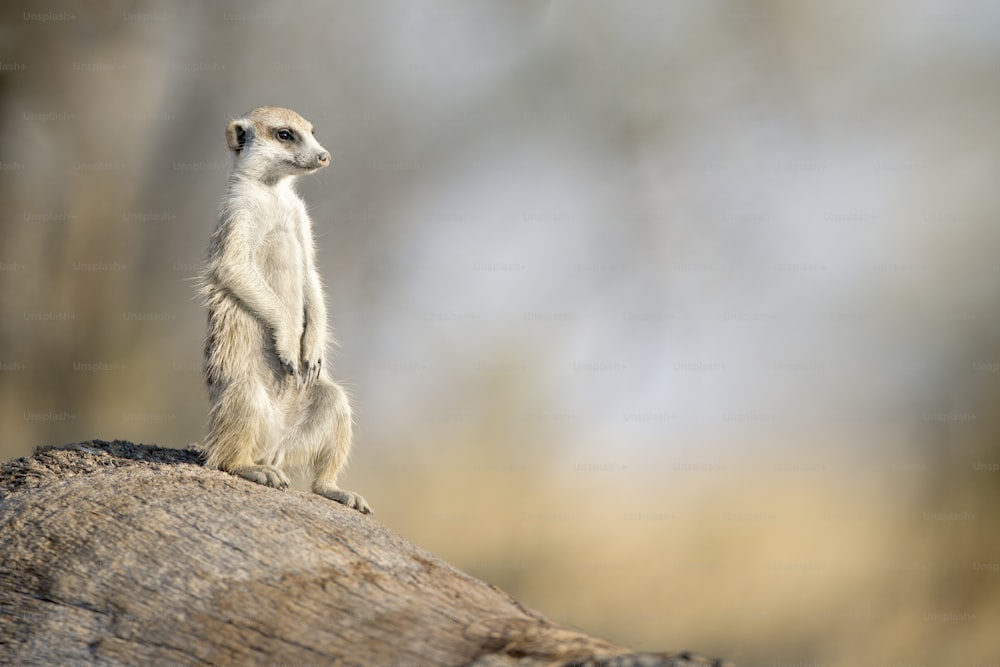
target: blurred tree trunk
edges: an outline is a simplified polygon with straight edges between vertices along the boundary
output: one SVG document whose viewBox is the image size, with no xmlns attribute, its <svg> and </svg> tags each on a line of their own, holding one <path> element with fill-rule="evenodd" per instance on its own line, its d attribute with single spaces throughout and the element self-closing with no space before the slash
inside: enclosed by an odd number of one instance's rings
<svg viewBox="0 0 1000 667">
<path fill-rule="evenodd" d="M 96 441 L 58 448 L 46 448 L 0 467 L 0 654 L 15 664 L 192 664 L 340 664 L 523 665 L 546 664 L 689 665 L 713 663 L 690 655 L 640 654 L 556 625 L 493 586 L 466 575 L 397 536 L 366 516 L 312 494 L 272 490 L 201 466 L 196 452 Z"/>
</svg>

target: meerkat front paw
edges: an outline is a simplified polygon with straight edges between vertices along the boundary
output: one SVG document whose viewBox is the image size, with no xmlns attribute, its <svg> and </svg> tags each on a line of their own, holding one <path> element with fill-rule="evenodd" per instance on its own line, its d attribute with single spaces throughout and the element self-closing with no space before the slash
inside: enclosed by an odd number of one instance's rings
<svg viewBox="0 0 1000 667">
<path fill-rule="evenodd" d="M 285 341 L 276 337 L 274 341 L 276 354 L 283 373 L 287 376 L 295 376 L 296 384 L 300 384 L 302 378 L 299 371 L 299 354 L 294 351 L 298 346 L 290 341 Z"/>
<path fill-rule="evenodd" d="M 304 356 L 301 370 L 302 384 L 307 387 L 312 385 L 318 380 L 322 366 L 322 359 L 310 360 Z"/>
<path fill-rule="evenodd" d="M 303 384 L 307 387 L 312 385 L 318 380 L 322 367 L 322 357 L 323 347 L 319 342 L 314 329 L 307 328 L 303 336 L 301 351 L 301 366 L 300 370 Z"/>
<path fill-rule="evenodd" d="M 281 470 L 275 466 L 263 465 L 254 465 L 235 469 L 230 471 L 233 474 L 262 485 L 272 487 L 279 489 L 286 489 L 289 485 L 289 480 L 286 474 Z"/>
<path fill-rule="evenodd" d="M 295 376 L 297 383 L 300 377 L 297 363 L 289 357 L 284 357 L 279 355 L 279 363 L 283 372 L 287 376 Z"/>
<path fill-rule="evenodd" d="M 334 487 L 321 487 L 319 488 L 314 488 L 314 492 L 320 495 L 345 505 L 350 508 L 358 510 L 363 514 L 371 515 L 373 512 L 366 500 L 359 494 Z"/>
</svg>

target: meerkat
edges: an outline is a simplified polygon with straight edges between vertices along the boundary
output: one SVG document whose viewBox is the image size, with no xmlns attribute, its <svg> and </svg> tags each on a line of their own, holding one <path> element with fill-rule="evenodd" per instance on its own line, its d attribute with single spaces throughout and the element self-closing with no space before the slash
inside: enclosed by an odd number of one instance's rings
<svg viewBox="0 0 1000 667">
<path fill-rule="evenodd" d="M 312 125 L 293 110 L 276 107 L 260 107 L 228 123 L 225 136 L 234 161 L 221 213 L 209 245 L 207 262 L 201 278 L 201 291 L 209 315 L 204 357 L 204 373 L 210 400 L 208 431 L 204 446 L 207 465 L 264 485 L 283 489 L 289 485 L 290 475 L 307 476 L 314 492 L 367 514 L 372 512 L 362 495 L 339 488 L 336 480 L 348 457 L 352 441 L 352 413 L 346 392 L 329 378 L 327 317 L 322 285 L 316 265 L 312 225 L 304 203 L 293 187 L 298 177 L 327 167 L 331 155 L 315 139 Z"/>
</svg>

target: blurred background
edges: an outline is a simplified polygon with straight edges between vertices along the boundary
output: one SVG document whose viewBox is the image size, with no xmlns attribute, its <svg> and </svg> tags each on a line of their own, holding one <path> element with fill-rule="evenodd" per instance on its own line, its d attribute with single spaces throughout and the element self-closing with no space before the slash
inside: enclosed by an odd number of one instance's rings
<svg viewBox="0 0 1000 667">
<path fill-rule="evenodd" d="M 1000 623 L 1000 416 L 993 409 L 1000 401 L 1000 131 L 1000 5 L 988 2 L 449 1 L 329 2 L 8 2 L 0 26 L 0 456 L 23 456 L 39 445 L 115 438 L 180 447 L 202 438 L 208 405 L 199 371 L 205 318 L 193 289 L 227 178 L 226 121 L 260 104 L 289 106 L 310 119 L 334 163 L 300 183 L 315 225 L 331 320 L 339 341 L 333 372 L 355 395 L 358 440 L 344 486 L 364 493 L 385 525 L 474 575 L 496 584 L 559 622 L 644 650 L 691 649 L 753 665 L 979 665 L 1000 663 L 995 631 Z"/>
</svg>

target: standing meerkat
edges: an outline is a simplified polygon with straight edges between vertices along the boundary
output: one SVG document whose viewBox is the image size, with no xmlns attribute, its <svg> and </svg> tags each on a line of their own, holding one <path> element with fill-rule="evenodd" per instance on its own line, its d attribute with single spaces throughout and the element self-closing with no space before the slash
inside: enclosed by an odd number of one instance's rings
<svg viewBox="0 0 1000 667">
<path fill-rule="evenodd" d="M 352 414 L 346 393 L 328 377 L 326 307 L 317 265 L 311 223 L 304 204 L 293 188 L 297 176 L 312 173 L 329 165 L 330 155 L 314 138 L 312 125 L 293 110 L 262 106 L 229 123 L 225 133 L 234 161 L 221 214 L 209 244 L 207 264 L 200 283 L 208 313 L 204 371 L 210 399 L 208 431 L 205 444 L 206 465 L 271 487 L 287 488 L 290 474 L 309 476 L 314 492 L 365 513 L 372 512 L 363 496 L 337 487 L 337 477 L 349 455 L 352 438 Z"/>
</svg>

